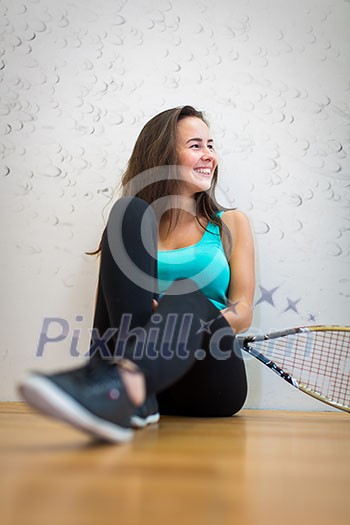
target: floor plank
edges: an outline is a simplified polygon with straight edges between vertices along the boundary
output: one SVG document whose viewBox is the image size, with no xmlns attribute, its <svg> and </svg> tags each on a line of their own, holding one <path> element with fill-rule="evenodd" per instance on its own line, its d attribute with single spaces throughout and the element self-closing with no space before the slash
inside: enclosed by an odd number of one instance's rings
<svg viewBox="0 0 350 525">
<path fill-rule="evenodd" d="M 245 410 L 233 418 L 207 419 L 163 417 L 159 424 L 137 432 L 132 442 L 121 446 L 104 445 L 67 426 L 41 416 L 23 403 L 0 403 L 0 520 L 3 525 L 42 524 L 153 524 L 240 524 L 295 523 L 344 525 L 349 522 L 348 503 L 350 488 L 350 421 L 348 414 L 337 412 L 294 412 Z"/>
</svg>

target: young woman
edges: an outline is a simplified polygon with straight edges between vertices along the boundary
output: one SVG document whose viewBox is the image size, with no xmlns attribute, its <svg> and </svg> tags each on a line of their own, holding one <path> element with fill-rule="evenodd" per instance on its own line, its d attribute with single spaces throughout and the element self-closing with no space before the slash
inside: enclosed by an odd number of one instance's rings
<svg viewBox="0 0 350 525">
<path fill-rule="evenodd" d="M 254 249 L 249 221 L 241 211 L 221 207 L 214 198 L 218 175 L 218 161 L 209 127 L 202 113 L 190 106 L 183 106 L 162 112 L 147 123 L 139 135 L 122 181 L 122 195 L 113 206 L 98 249 L 100 268 L 89 362 L 80 368 L 52 374 L 32 373 L 19 384 L 19 391 L 26 401 L 46 414 L 69 423 L 93 435 L 111 442 L 124 442 L 132 437 L 132 428 L 158 421 L 159 413 L 188 416 L 218 417 L 231 416 L 243 406 L 247 391 L 245 367 L 239 350 L 235 344 L 235 334 L 247 329 L 251 324 L 254 289 Z"/>
</svg>

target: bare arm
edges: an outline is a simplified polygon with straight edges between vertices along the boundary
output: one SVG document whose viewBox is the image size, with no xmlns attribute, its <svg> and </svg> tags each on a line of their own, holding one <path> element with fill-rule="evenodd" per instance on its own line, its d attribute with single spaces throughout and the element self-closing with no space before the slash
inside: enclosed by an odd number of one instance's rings
<svg viewBox="0 0 350 525">
<path fill-rule="evenodd" d="M 220 311 L 235 331 L 237 333 L 247 330 L 251 324 L 253 312 L 253 304 L 255 285 L 254 243 L 249 221 L 245 214 L 236 210 L 229 210 L 223 214 L 222 219 L 230 230 L 232 236 L 233 244 L 232 252 L 229 261 L 231 272 L 231 277 L 228 296 L 231 306 Z"/>
</svg>

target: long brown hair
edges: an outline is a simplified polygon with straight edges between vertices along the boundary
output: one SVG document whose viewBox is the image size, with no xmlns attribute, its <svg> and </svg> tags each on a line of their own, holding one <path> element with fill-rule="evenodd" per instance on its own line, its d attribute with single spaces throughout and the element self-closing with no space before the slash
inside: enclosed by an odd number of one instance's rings
<svg viewBox="0 0 350 525">
<path fill-rule="evenodd" d="M 187 117 L 197 117 L 208 125 L 203 113 L 191 106 L 187 105 L 166 110 L 160 113 L 147 122 L 141 131 L 137 139 L 126 169 L 121 180 L 121 196 L 135 196 L 141 198 L 154 207 L 157 216 L 162 216 L 162 198 L 168 196 L 175 196 L 179 193 L 178 189 L 181 182 L 174 171 L 177 164 L 177 154 L 176 139 L 177 123 Z M 218 167 L 215 168 L 210 188 L 206 191 L 196 193 L 194 197 L 196 204 L 196 220 L 205 231 L 206 227 L 199 221 L 204 218 L 206 225 L 209 221 L 218 225 L 223 236 L 226 255 L 229 257 L 232 247 L 232 238 L 229 230 L 216 212 L 228 209 L 218 204 L 215 197 L 215 192 L 218 176 Z M 179 215 L 179 210 L 176 206 L 167 211 L 169 218 L 168 234 L 177 226 Z M 95 252 L 86 252 L 91 255 L 99 254 L 101 250 L 101 241 L 98 248 Z"/>
</svg>

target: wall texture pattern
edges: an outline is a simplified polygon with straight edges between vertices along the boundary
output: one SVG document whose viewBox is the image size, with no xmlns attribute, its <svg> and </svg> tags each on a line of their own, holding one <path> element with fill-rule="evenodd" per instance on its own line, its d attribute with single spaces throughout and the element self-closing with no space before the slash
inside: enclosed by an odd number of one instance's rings
<svg viewBox="0 0 350 525">
<path fill-rule="evenodd" d="M 75 364 L 86 351 L 92 317 L 98 262 L 83 253 L 96 247 L 107 215 L 109 204 L 141 127 L 152 115 L 175 105 L 190 104 L 204 110 L 210 121 L 220 158 L 221 175 L 217 197 L 222 204 L 239 208 L 248 213 L 254 230 L 257 250 L 257 291 L 253 330 L 268 330 L 304 324 L 349 324 L 350 200 L 349 126 L 350 110 L 350 2 L 346 0 L 306 0 L 292 4 L 286 0 L 219 0 L 215 2 L 176 0 L 0 0 L 0 146 L 2 326 L 0 399 L 15 399 L 14 385 L 20 374 L 29 368 L 49 369 Z M 324 407 L 284 385 L 268 371 L 247 360 L 251 388 L 246 407 L 320 409 Z M 57 318 L 50 323 L 50 337 L 62 340 L 46 346 L 40 359 L 37 350 L 44 319 Z"/>
</svg>

